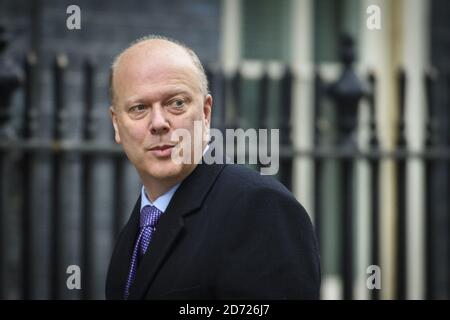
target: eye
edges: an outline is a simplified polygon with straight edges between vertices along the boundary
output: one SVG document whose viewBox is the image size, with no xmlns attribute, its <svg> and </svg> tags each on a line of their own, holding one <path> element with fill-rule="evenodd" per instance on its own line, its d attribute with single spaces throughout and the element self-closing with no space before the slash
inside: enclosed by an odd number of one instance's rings
<svg viewBox="0 0 450 320">
<path fill-rule="evenodd" d="M 175 99 L 177 100 L 173 100 L 170 104 L 170 106 L 172 106 L 178 109 L 183 108 L 185 105 L 185 101 L 182 99 Z"/>
<path fill-rule="evenodd" d="M 133 106 L 128 110 L 133 113 L 140 112 L 144 111 L 145 110 L 145 106 L 142 104 L 137 105 Z"/>
<path fill-rule="evenodd" d="M 127 110 L 128 114 L 131 119 L 139 119 L 145 117 L 148 111 L 148 106 L 147 106 L 143 104 L 137 104 L 132 106 Z"/>
</svg>

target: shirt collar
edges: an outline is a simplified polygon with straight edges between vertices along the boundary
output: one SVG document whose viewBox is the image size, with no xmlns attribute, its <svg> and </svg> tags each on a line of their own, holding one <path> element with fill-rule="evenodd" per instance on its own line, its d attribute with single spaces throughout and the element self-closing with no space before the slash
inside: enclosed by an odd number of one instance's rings
<svg viewBox="0 0 450 320">
<path fill-rule="evenodd" d="M 154 206 L 162 212 L 166 212 L 165 211 L 171 200 L 175 192 L 178 188 L 181 183 L 179 183 L 174 186 L 168 191 L 162 195 L 160 196 L 154 201 L 153 202 L 149 200 L 145 191 L 145 187 L 143 186 L 141 190 L 141 211 L 143 207 L 147 205 Z"/>
</svg>

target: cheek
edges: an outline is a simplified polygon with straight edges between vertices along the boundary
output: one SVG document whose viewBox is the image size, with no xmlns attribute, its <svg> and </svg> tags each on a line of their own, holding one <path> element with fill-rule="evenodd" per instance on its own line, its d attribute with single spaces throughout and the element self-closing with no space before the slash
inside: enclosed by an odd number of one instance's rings
<svg viewBox="0 0 450 320">
<path fill-rule="evenodd" d="M 194 121 L 204 121 L 205 117 L 205 116 L 201 107 L 199 107 L 195 109 L 194 112 L 193 112 L 186 116 L 186 120 L 189 120 L 192 126 L 194 125 Z M 188 118 L 190 119 L 187 119 Z"/>
<path fill-rule="evenodd" d="M 124 126 L 122 131 L 123 133 L 121 136 L 124 141 L 126 142 L 134 144 L 140 144 L 140 142 L 144 140 L 146 132 L 147 131 L 145 126 L 141 124 L 137 123 L 131 123 L 133 124 L 128 124 Z"/>
</svg>

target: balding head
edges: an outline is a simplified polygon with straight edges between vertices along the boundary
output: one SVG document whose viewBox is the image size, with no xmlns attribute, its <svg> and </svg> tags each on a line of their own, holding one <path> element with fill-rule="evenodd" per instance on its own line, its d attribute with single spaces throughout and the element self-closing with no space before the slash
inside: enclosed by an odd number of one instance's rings
<svg viewBox="0 0 450 320">
<path fill-rule="evenodd" d="M 127 63 L 133 60 L 142 61 L 148 59 L 159 61 L 163 60 L 168 62 L 172 62 L 178 64 L 184 64 L 188 67 L 192 67 L 197 77 L 199 91 L 204 95 L 208 95 L 208 83 L 205 71 L 198 57 L 192 49 L 181 43 L 175 40 L 160 36 L 155 35 L 151 35 L 139 39 L 133 42 L 124 50 L 116 56 L 110 69 L 109 86 L 109 93 L 112 105 L 114 106 L 116 101 L 115 87 L 116 85 L 116 75 L 120 69 L 127 68 Z"/>
</svg>

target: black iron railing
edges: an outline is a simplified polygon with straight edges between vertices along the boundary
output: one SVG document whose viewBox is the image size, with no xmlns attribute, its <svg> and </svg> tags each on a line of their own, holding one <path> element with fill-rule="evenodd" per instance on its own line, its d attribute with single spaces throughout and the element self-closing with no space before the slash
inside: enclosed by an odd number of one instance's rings
<svg viewBox="0 0 450 320">
<path fill-rule="evenodd" d="M 42 118 L 34 103 L 38 59 L 32 54 L 27 55 L 23 68 L 15 67 L 0 51 L 0 113 L 0 168 L 1 172 L 0 191 L 0 298 L 67 298 L 65 269 L 72 260 L 83 269 L 82 290 L 72 298 L 94 298 L 104 291 L 98 278 L 106 268 L 108 252 L 129 212 L 126 195 L 129 165 L 121 148 L 111 140 L 98 139 L 96 135 L 95 85 L 96 65 L 87 60 L 82 69 L 83 81 L 79 116 L 82 120 L 78 135 L 74 136 L 66 127 L 72 120 L 68 114 L 66 76 L 69 65 L 64 56 L 58 56 L 53 66 L 52 81 L 53 103 L 51 115 L 51 134 L 49 138 L 37 137 L 35 128 Z M 433 88 L 442 78 L 433 73 L 426 73 L 423 83 L 427 94 L 428 121 L 426 147 L 420 151 L 410 151 L 405 132 L 405 95 L 408 78 L 404 71 L 399 71 L 398 84 L 399 88 L 397 142 L 394 150 L 383 150 L 380 145 L 376 116 L 376 102 L 377 78 L 375 72 L 370 72 L 366 81 L 362 81 L 353 70 L 353 44 L 350 38 L 344 38 L 341 55 L 343 68 L 341 76 L 334 83 L 325 83 L 317 70 L 313 80 L 314 86 L 314 137 L 311 150 L 298 150 L 293 147 L 292 134 L 293 83 L 297 80 L 295 75 L 288 67 L 278 82 L 279 88 L 278 124 L 274 127 L 280 129 L 280 171 L 277 177 L 290 189 L 292 185 L 294 159 L 306 159 L 314 164 L 313 186 L 304 186 L 313 190 L 314 222 L 319 243 L 322 248 L 329 234 L 325 233 L 324 179 L 326 162 L 335 162 L 340 173 L 337 208 L 335 213 L 340 219 L 338 234 L 340 239 L 339 270 L 343 285 L 343 298 L 352 300 L 355 277 L 355 243 L 359 240 L 354 236 L 357 189 L 364 187 L 370 189 L 370 264 L 379 265 L 381 245 L 380 164 L 389 159 L 396 164 L 396 245 L 395 284 L 397 298 L 407 298 L 408 246 L 406 205 L 408 201 L 407 184 L 407 164 L 412 158 L 425 163 L 426 235 L 426 296 L 433 299 L 437 280 L 433 274 L 436 258 L 435 243 L 441 239 L 434 232 L 440 221 L 450 221 L 448 198 L 441 200 L 446 202 L 447 212 L 437 214 L 440 205 L 433 201 L 435 181 L 441 172 L 449 172 L 450 148 L 438 115 L 434 111 Z M 217 70 L 206 70 L 213 95 L 221 98 L 215 102 L 213 127 L 222 129 L 243 127 L 242 82 L 245 78 L 239 71 L 230 77 Z M 269 97 L 270 75 L 264 71 L 258 82 L 258 115 L 256 121 L 258 128 L 270 128 Z M 99 206 L 97 197 L 99 162 L 109 163 L 109 169 L 104 171 L 112 185 L 103 186 L 111 193 L 109 199 L 111 212 L 99 219 L 96 210 Z M 368 103 L 370 110 L 370 139 L 363 151 L 358 146 L 355 138 L 359 108 L 362 99 Z M 319 124 L 323 117 L 322 107 L 325 99 L 335 106 L 335 132 L 332 145 L 323 143 L 323 129 Z M 371 180 L 368 186 L 355 185 L 355 163 L 364 159 L 369 164 Z M 23 113 L 11 116 L 12 98 L 14 92 L 23 96 Z M 47 203 L 48 212 L 35 212 L 36 204 L 32 202 L 40 192 Z M 66 203 L 78 203 L 78 216 L 65 214 Z M 11 289 L 11 281 L 5 281 L 15 263 L 20 270 Z M 19 231 L 20 243 L 10 246 L 7 240 L 14 231 Z M 11 124 L 14 117 L 21 117 L 22 130 L 15 130 Z M 67 180 L 68 170 L 73 167 L 79 177 L 77 181 Z M 379 299 L 379 291 L 373 289 L 371 299 Z M 231 107 L 235 108 L 232 119 L 228 115 Z M 47 174 L 48 180 L 34 181 Z M 42 184 L 45 188 L 49 193 L 36 188 Z M 49 168 L 43 173 L 35 174 L 43 168 Z M 46 290 L 35 289 L 45 284 Z M 19 215 L 21 219 L 10 219 L 14 215 Z M 68 194 L 68 189 L 79 191 Z"/>
</svg>

